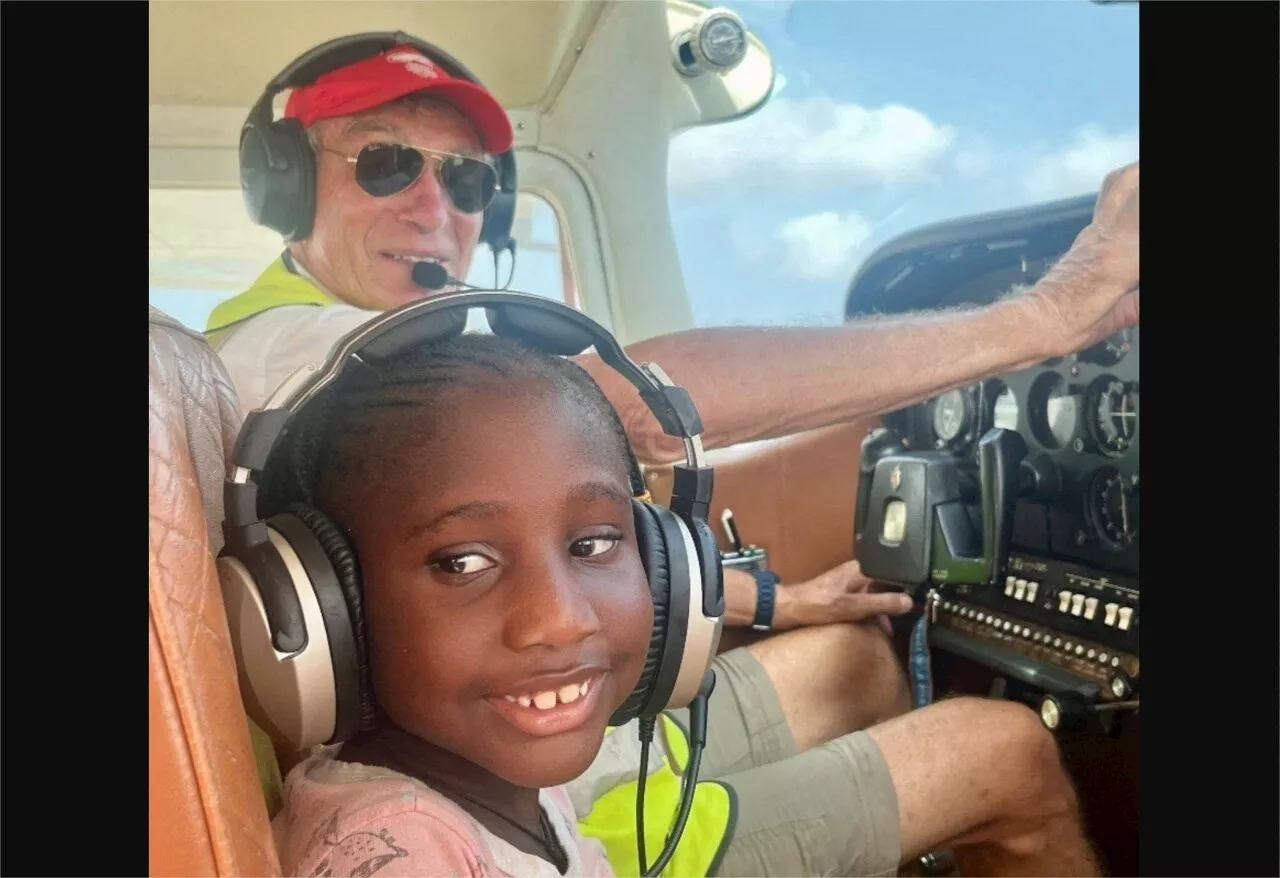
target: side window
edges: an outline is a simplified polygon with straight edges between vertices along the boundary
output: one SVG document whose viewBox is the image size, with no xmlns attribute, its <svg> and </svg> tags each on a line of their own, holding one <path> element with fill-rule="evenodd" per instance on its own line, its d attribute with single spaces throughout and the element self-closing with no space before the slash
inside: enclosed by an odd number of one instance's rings
<svg viewBox="0 0 1280 878">
<path fill-rule="evenodd" d="M 239 189 L 152 189 L 149 194 L 149 303 L 193 329 L 203 331 L 209 314 L 218 304 L 246 289 L 282 249 L 279 235 L 248 221 Z"/>
<path fill-rule="evenodd" d="M 513 236 L 517 242 L 515 267 L 513 274 L 510 254 L 503 254 L 499 262 L 495 280 L 494 261 L 488 247 L 478 247 L 465 282 L 486 288 L 502 285 L 511 276 L 510 289 L 544 296 L 578 306 L 572 263 L 561 218 L 552 205 L 541 196 L 526 192 L 518 194 Z"/>
<path fill-rule="evenodd" d="M 239 189 L 151 189 L 149 201 L 149 303 L 191 328 L 203 331 L 210 313 L 219 303 L 244 291 L 283 249 L 279 234 L 253 224 L 246 215 Z M 578 305 L 572 265 L 561 219 L 548 200 L 530 193 L 519 193 L 513 234 L 517 241 L 515 268 L 509 288 Z M 495 286 L 493 257 L 487 247 L 479 246 L 465 281 L 485 288 Z M 499 285 L 513 272 L 510 254 L 503 254 L 498 265 Z"/>
</svg>

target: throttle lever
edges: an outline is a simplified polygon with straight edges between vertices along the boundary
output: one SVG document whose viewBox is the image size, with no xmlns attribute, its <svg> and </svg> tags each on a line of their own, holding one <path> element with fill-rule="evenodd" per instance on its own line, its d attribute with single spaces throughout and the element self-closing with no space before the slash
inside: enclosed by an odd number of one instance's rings
<svg viewBox="0 0 1280 878">
<path fill-rule="evenodd" d="M 1015 508 L 1019 492 L 1020 466 L 1027 453 L 1026 442 L 1018 432 L 1000 428 L 992 428 L 979 440 L 978 449 L 982 520 L 983 559 L 988 562 L 989 582 L 997 583 L 1002 575 L 1004 562 L 1007 557 L 1013 529 Z"/>
</svg>

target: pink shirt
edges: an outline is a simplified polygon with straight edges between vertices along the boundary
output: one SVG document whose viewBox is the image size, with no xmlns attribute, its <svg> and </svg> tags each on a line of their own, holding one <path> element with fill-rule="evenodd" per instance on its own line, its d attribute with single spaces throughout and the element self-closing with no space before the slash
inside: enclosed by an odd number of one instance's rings
<svg viewBox="0 0 1280 878">
<path fill-rule="evenodd" d="M 289 773 L 285 786 L 285 807 L 272 822 L 285 876 L 349 876 L 389 878 L 396 876 L 541 876 L 559 878 L 560 873 L 550 862 L 523 852 L 494 835 L 453 802 L 420 781 L 389 769 L 335 761 L 330 750 L 308 758 Z M 572 804 L 563 786 L 539 792 L 541 803 L 569 859 L 566 876 L 614 876 L 599 842 L 579 836 Z"/>
</svg>

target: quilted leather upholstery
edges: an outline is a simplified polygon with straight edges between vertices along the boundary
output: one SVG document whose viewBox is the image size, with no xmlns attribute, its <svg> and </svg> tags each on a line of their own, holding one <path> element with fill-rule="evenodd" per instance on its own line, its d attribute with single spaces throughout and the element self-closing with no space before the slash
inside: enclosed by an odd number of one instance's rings
<svg viewBox="0 0 1280 878">
<path fill-rule="evenodd" d="M 149 768 L 150 874 L 169 876 L 279 876 L 280 868 L 239 691 L 221 595 L 213 560 L 221 544 L 221 482 L 240 421 L 236 396 L 220 362 L 201 338 L 152 308 L 150 324 L 149 407 Z"/>
</svg>

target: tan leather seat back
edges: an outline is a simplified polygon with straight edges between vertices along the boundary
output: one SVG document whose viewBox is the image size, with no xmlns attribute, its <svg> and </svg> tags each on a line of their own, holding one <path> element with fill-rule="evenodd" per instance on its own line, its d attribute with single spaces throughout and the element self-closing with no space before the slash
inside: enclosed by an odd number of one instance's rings
<svg viewBox="0 0 1280 878">
<path fill-rule="evenodd" d="M 221 545 L 221 492 L 226 460 L 241 422 L 236 397 L 222 364 L 201 338 L 152 308 L 150 326 L 149 431 L 150 526 L 149 531 L 149 830 L 150 874 L 156 876 L 279 876 L 280 867 L 239 690 L 214 558 Z"/>
<path fill-rule="evenodd" d="M 715 489 L 709 518 L 721 549 L 732 549 L 720 525 L 720 517 L 726 507 L 732 510 L 742 539 L 768 549 L 770 566 L 787 582 L 800 582 L 816 576 L 854 558 L 854 524 L 861 444 L 870 429 L 880 425 L 879 419 L 871 418 L 804 432 L 771 442 L 753 443 L 709 452 L 708 459 L 715 467 Z M 656 502 L 668 503 L 672 488 L 673 468 L 668 465 L 646 468 L 646 482 Z"/>
</svg>

